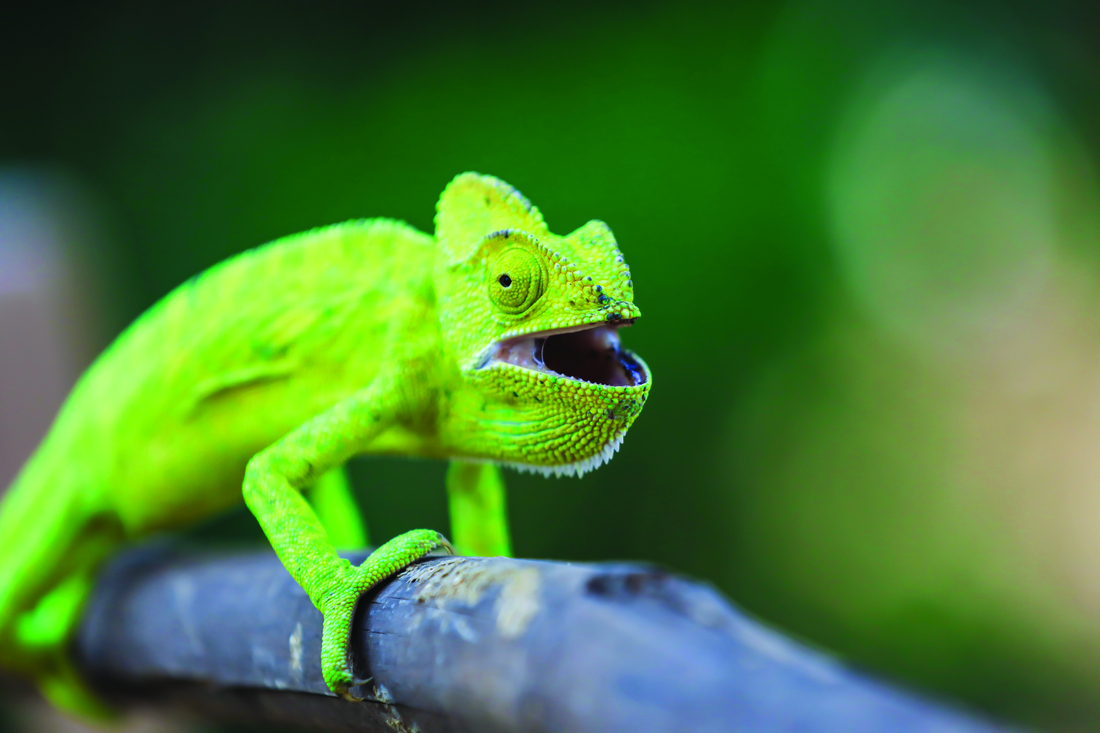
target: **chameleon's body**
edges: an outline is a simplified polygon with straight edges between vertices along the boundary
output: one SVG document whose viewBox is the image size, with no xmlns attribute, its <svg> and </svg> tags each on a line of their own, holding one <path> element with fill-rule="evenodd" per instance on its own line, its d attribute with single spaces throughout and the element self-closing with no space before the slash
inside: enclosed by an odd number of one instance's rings
<svg viewBox="0 0 1100 733">
<path fill-rule="evenodd" d="M 122 543 L 155 530 L 186 525 L 245 500 L 288 569 L 325 616 L 323 667 L 329 688 L 348 696 L 347 642 L 355 600 L 370 585 L 446 541 L 436 532 L 416 529 L 385 544 L 357 569 L 338 557 L 332 543 L 362 541 L 337 469 L 353 454 L 392 454 L 452 459 L 448 477 L 453 531 L 459 550 L 480 554 L 509 553 L 498 463 L 557 473 L 582 473 L 609 459 L 646 398 L 652 380 L 644 363 L 619 348 L 615 328 L 637 317 L 628 270 L 606 225 L 593 221 L 565 238 L 550 234 L 537 211 L 513 188 L 491 177 L 463 173 L 445 189 L 438 206 L 435 238 L 392 220 L 350 222 L 289 237 L 231 259 L 184 284 L 136 321 L 81 378 L 42 444 L 0 504 L 0 664 L 36 676 L 55 703 L 87 710 L 90 704 L 63 653 L 99 564 Z M 315 514 L 299 492 L 316 484 Z"/>
</svg>

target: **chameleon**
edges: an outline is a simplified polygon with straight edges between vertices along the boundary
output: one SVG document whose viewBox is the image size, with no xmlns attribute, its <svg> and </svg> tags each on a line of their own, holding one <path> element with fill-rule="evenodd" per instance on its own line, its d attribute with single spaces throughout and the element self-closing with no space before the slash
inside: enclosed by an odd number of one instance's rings
<svg viewBox="0 0 1100 733">
<path fill-rule="evenodd" d="M 368 589 L 431 551 L 510 555 L 502 466 L 547 475 L 581 475 L 611 460 L 648 397 L 653 378 L 645 361 L 620 345 L 619 331 L 639 318 L 629 269 L 608 225 L 594 219 L 564 237 L 550 233 L 541 213 L 518 190 L 496 178 L 467 171 L 451 180 L 437 201 L 434 237 L 393 218 L 357 219 L 282 238 L 234 256 L 183 283 L 140 316 L 85 370 L 43 439 L 0 502 L 0 666 L 31 678 L 54 705 L 85 715 L 108 714 L 66 653 L 100 567 L 120 547 L 153 532 L 186 526 L 245 502 L 281 561 L 323 615 L 321 665 L 325 684 L 335 694 L 356 701 L 349 654 L 351 623 L 357 599 Z M 366 545 L 367 535 L 342 467 L 356 455 L 395 455 L 449 461 L 445 482 L 454 546 L 437 530 L 413 529 L 386 542 L 355 567 L 336 548 Z"/>
</svg>

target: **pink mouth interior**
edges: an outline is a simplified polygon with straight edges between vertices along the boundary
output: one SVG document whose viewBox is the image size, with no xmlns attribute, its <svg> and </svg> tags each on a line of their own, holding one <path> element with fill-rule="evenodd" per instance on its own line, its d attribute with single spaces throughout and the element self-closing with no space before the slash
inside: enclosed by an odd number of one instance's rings
<svg viewBox="0 0 1100 733">
<path fill-rule="evenodd" d="M 501 342 L 492 356 L 492 360 L 546 373 L 555 374 L 606 386 L 635 386 L 646 382 L 645 372 L 629 352 L 621 348 L 616 326 L 600 325 L 589 329 L 558 334 L 521 336 Z"/>
</svg>

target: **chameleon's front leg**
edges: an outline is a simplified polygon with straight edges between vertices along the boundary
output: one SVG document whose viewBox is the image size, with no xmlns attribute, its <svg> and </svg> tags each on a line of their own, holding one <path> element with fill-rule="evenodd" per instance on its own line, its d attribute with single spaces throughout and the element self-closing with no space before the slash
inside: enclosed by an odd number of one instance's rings
<svg viewBox="0 0 1100 733">
<path fill-rule="evenodd" d="M 313 511 L 300 492 L 323 473 L 345 461 L 386 427 L 395 410 L 393 391 L 374 386 L 320 414 L 250 460 L 243 485 L 244 500 L 258 520 L 283 564 L 323 614 L 322 669 L 327 686 L 337 694 L 353 699 L 348 690 L 355 682 L 350 669 L 348 654 L 352 616 L 360 595 L 372 586 L 437 547 L 451 548 L 445 537 L 432 530 L 412 530 L 382 545 L 357 568 L 338 555 Z"/>
</svg>

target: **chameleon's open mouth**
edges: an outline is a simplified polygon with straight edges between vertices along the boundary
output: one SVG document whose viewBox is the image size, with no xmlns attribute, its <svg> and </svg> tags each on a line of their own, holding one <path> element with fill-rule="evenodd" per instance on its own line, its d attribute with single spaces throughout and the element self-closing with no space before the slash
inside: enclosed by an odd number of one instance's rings
<svg viewBox="0 0 1100 733">
<path fill-rule="evenodd" d="M 619 327 L 630 325 L 633 321 L 623 321 L 614 325 L 599 324 L 525 335 L 505 340 L 497 344 L 485 366 L 497 361 L 536 371 L 607 386 L 637 386 L 646 383 L 646 372 L 630 352 L 621 347 L 618 332 Z"/>
</svg>

